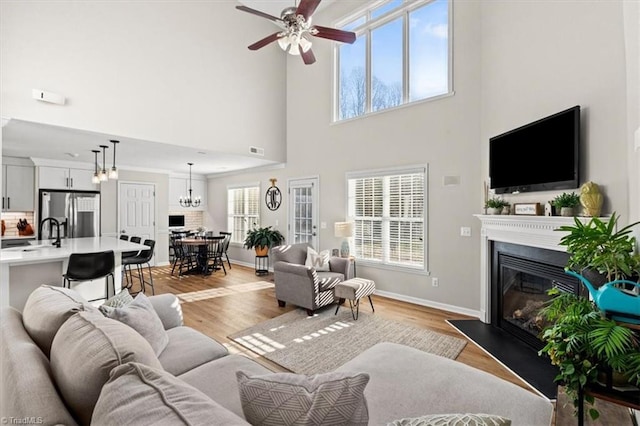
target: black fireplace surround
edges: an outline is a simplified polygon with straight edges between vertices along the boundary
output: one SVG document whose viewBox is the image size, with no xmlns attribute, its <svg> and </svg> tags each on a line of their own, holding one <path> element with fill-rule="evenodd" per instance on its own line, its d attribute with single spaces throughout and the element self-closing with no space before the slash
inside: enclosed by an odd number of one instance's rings
<svg viewBox="0 0 640 426">
<path fill-rule="evenodd" d="M 565 252 L 496 241 L 492 241 L 491 272 L 491 325 L 511 334 L 538 351 L 544 346 L 538 335 L 546 325 L 539 313 L 544 303 L 550 299 L 547 293 L 549 289 L 556 287 L 563 291 L 582 295 L 580 282 L 564 272 L 569 255 Z"/>
</svg>

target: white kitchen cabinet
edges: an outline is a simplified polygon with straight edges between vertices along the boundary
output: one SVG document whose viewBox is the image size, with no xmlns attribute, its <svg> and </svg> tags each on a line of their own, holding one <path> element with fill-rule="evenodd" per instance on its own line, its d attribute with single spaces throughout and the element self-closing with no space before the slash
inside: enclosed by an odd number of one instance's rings
<svg viewBox="0 0 640 426">
<path fill-rule="evenodd" d="M 188 210 L 205 211 L 207 208 L 207 184 L 206 180 L 192 179 L 192 195 L 194 198 L 199 196 L 201 200 L 201 204 L 197 207 L 181 207 L 179 203 L 179 198 L 182 197 L 184 198 L 188 196 L 189 182 L 189 178 L 169 177 L 169 206 L 170 210 Z"/>
<path fill-rule="evenodd" d="M 34 194 L 35 188 L 34 183 L 35 167 L 29 166 L 2 164 L 3 181 L 2 186 L 2 211 L 17 211 L 21 212 L 34 210 Z"/>
<path fill-rule="evenodd" d="M 44 189 L 57 189 L 80 190 L 94 191 L 99 190 L 99 185 L 92 184 L 93 171 L 84 169 L 75 169 L 62 167 L 38 166 L 39 184 L 39 188 Z"/>
</svg>

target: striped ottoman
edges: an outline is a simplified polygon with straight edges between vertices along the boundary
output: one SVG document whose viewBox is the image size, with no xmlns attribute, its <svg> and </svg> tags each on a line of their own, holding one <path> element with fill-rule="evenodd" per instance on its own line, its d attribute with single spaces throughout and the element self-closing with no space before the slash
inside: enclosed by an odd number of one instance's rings
<svg viewBox="0 0 640 426">
<path fill-rule="evenodd" d="M 367 296 L 371 305 L 373 313 L 375 311 L 371 297 L 375 290 L 375 282 L 372 280 L 361 278 L 354 278 L 338 283 L 334 288 L 334 297 L 338 300 L 336 310 L 334 315 L 337 315 L 340 306 L 345 300 L 349 300 L 352 316 L 354 320 L 358 320 L 359 308 L 359 302 L 362 297 Z"/>
</svg>

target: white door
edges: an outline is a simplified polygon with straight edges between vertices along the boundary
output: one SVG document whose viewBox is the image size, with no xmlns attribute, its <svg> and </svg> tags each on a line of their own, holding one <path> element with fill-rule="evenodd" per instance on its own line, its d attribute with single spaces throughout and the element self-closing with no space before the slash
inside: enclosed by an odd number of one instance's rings
<svg viewBox="0 0 640 426">
<path fill-rule="evenodd" d="M 319 192 L 318 177 L 313 178 L 295 179 L 290 179 L 288 183 L 289 203 L 288 238 L 287 242 L 291 244 L 305 242 L 309 242 L 314 248 L 319 250 L 318 223 L 318 198 Z"/>
<path fill-rule="evenodd" d="M 129 237 L 136 236 L 141 237 L 141 243 L 146 239 L 155 239 L 155 186 L 152 184 L 143 184 L 119 182 L 119 225 L 120 233 L 128 235 Z"/>
</svg>

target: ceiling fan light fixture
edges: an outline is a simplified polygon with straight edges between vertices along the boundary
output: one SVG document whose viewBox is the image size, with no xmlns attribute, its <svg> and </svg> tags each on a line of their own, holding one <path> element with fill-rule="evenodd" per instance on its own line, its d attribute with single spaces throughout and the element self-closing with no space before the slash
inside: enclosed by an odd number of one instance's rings
<svg viewBox="0 0 640 426">
<path fill-rule="evenodd" d="M 279 38 L 278 43 L 282 50 L 292 55 L 296 56 L 300 56 L 300 50 L 299 48 L 300 46 L 305 53 L 310 50 L 312 46 L 312 42 L 308 40 L 304 37 L 296 34 L 292 34 L 287 36 Z"/>
</svg>

